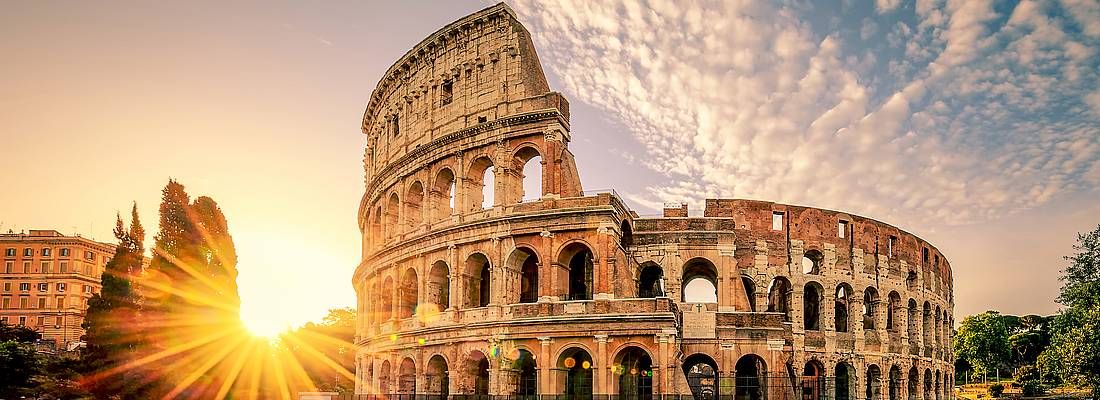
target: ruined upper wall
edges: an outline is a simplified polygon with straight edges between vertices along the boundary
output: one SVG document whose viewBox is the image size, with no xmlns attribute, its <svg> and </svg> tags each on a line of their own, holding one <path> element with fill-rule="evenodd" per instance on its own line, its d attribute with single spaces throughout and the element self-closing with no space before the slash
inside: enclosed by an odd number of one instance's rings
<svg viewBox="0 0 1100 400">
<path fill-rule="evenodd" d="M 450 133 L 508 116 L 538 110 L 556 110 L 568 121 L 568 104 L 563 97 L 550 91 L 529 33 L 518 21 L 514 12 L 501 3 L 460 19 L 435 32 L 415 46 L 387 70 L 373 92 L 363 119 L 362 130 L 368 137 L 365 166 L 368 182 L 375 178 L 374 174 L 409 151 Z"/>
</svg>

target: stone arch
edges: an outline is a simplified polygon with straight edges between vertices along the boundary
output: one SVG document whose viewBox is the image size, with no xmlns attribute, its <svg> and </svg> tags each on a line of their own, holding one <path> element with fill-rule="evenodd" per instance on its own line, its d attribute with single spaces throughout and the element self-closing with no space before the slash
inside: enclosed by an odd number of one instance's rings
<svg viewBox="0 0 1100 400">
<path fill-rule="evenodd" d="M 747 312 L 756 312 L 756 283 L 750 276 L 743 274 L 741 277 L 742 286 L 748 307 Z"/>
<path fill-rule="evenodd" d="M 648 261 L 641 264 L 639 270 L 637 298 L 652 298 L 664 296 L 663 274 L 663 270 L 660 265 L 652 261 Z"/>
<path fill-rule="evenodd" d="M 881 368 L 875 364 L 868 364 L 865 382 L 865 399 L 881 399 L 882 388 L 881 387 Z"/>
<path fill-rule="evenodd" d="M 943 391 L 942 389 L 943 385 L 942 380 L 942 372 L 938 370 L 935 373 L 935 400 L 941 400 Z"/>
<path fill-rule="evenodd" d="M 737 399 L 754 400 L 762 400 L 768 398 L 767 375 L 767 367 L 764 359 L 755 354 L 750 353 L 742 356 L 735 365 L 735 396 Z"/>
<path fill-rule="evenodd" d="M 525 246 L 521 246 L 515 248 L 506 259 L 505 264 L 506 271 L 519 273 L 519 288 L 518 299 L 514 299 L 519 303 L 534 303 L 538 301 L 539 293 L 539 276 L 540 260 L 535 250 Z"/>
<path fill-rule="evenodd" d="M 943 341 L 943 332 L 942 328 L 943 324 L 942 311 L 939 305 L 936 304 L 934 314 L 934 342 L 938 346 L 942 347 Z"/>
<path fill-rule="evenodd" d="M 710 400 L 718 398 L 719 391 L 718 384 L 718 379 L 720 372 L 717 364 L 713 358 L 706 354 L 702 353 L 696 353 L 685 358 L 681 364 L 684 375 L 687 379 L 689 387 L 695 400 Z"/>
<path fill-rule="evenodd" d="M 923 379 L 924 393 L 924 400 L 931 400 L 933 397 L 933 377 L 931 369 L 926 368 Z"/>
<path fill-rule="evenodd" d="M 920 340 L 919 322 L 918 318 L 919 310 L 916 300 L 911 298 L 908 303 L 907 320 L 907 325 L 908 335 L 910 343 L 916 343 Z"/>
<path fill-rule="evenodd" d="M 821 317 L 821 305 L 823 298 L 823 290 L 820 284 L 811 280 L 805 285 L 803 293 L 803 326 L 805 330 L 821 330 L 820 315 Z"/>
<path fill-rule="evenodd" d="M 898 321 L 900 317 L 898 314 L 901 308 L 901 299 L 900 294 L 896 291 L 891 291 L 888 295 L 888 304 L 886 328 L 889 331 L 895 333 L 899 331 L 899 323 Z"/>
<path fill-rule="evenodd" d="M 416 315 L 418 303 L 419 293 L 418 275 L 415 268 L 409 267 L 402 273 L 401 278 L 399 297 L 399 310 L 398 317 L 402 319 L 412 317 Z"/>
<path fill-rule="evenodd" d="M 386 231 L 386 235 L 387 239 L 392 239 L 399 233 L 400 215 L 400 196 L 395 192 L 391 193 L 387 202 L 385 214 L 386 220 L 384 228 Z"/>
<path fill-rule="evenodd" d="M 896 365 L 891 366 L 888 377 L 888 400 L 901 400 L 901 393 L 902 375 L 900 367 Z"/>
<path fill-rule="evenodd" d="M 475 211 L 490 208 L 495 204 L 495 187 L 496 173 L 492 159 L 483 155 L 473 160 L 467 173 L 466 180 L 468 183 L 467 195 L 471 211 Z"/>
<path fill-rule="evenodd" d="M 627 400 L 645 400 L 652 399 L 653 393 L 652 359 L 649 353 L 642 347 L 635 345 L 630 345 L 623 348 L 616 353 L 611 370 L 617 389 L 612 392 L 618 394 L 618 399 Z"/>
<path fill-rule="evenodd" d="M 558 387 L 562 390 L 561 394 L 570 399 L 586 399 L 591 398 L 593 391 L 593 359 L 589 351 L 581 347 L 566 347 L 559 355 L 557 361 L 557 377 Z"/>
<path fill-rule="evenodd" d="M 836 289 L 834 299 L 834 328 L 836 332 L 851 332 L 850 323 L 849 312 L 852 302 L 851 303 L 852 290 L 851 286 L 846 283 L 840 283 Z"/>
<path fill-rule="evenodd" d="M 805 363 L 801 380 L 801 392 L 803 398 L 816 399 L 824 398 L 826 394 L 826 374 L 825 369 L 822 363 L 814 358 Z"/>
<path fill-rule="evenodd" d="M 417 372 L 414 360 L 410 357 L 405 357 L 400 364 L 398 374 L 398 393 L 402 394 L 415 396 L 417 392 L 416 383 Z"/>
<path fill-rule="evenodd" d="M 379 293 L 380 298 L 380 321 L 387 321 L 393 318 L 393 298 L 395 294 L 393 281 L 392 277 L 388 276 L 383 281 L 382 287 Z"/>
<path fill-rule="evenodd" d="M 559 253 L 558 260 L 559 264 L 566 267 L 568 272 L 568 280 L 566 300 L 592 300 L 594 286 L 593 273 L 595 256 L 592 248 L 582 241 L 573 241 L 563 247 Z"/>
<path fill-rule="evenodd" d="M 873 286 L 869 286 L 864 290 L 863 303 L 863 313 L 862 317 L 864 330 L 872 330 L 876 329 L 877 312 L 879 305 L 879 298 L 878 291 Z"/>
<path fill-rule="evenodd" d="M 433 220 L 437 221 L 449 219 L 454 212 L 456 196 L 456 178 L 454 172 L 448 167 L 443 167 L 436 173 L 432 189 L 433 209 Z"/>
<path fill-rule="evenodd" d="M 404 211 L 403 213 L 405 217 L 406 231 L 412 231 L 416 229 L 422 221 L 424 197 L 425 196 L 423 184 L 419 181 L 414 181 L 406 192 L 404 204 Z"/>
<path fill-rule="evenodd" d="M 513 163 L 515 170 L 521 172 L 516 186 L 519 190 L 516 197 L 515 202 L 523 202 L 539 200 L 543 194 L 543 166 L 544 162 L 540 151 L 532 144 L 524 144 L 513 154 Z"/>
<path fill-rule="evenodd" d="M 463 379 L 467 383 L 464 388 L 465 394 L 471 394 L 477 396 L 489 396 L 490 372 L 490 360 L 484 353 L 479 350 L 474 350 L 466 355 L 463 367 Z"/>
<path fill-rule="evenodd" d="M 914 364 L 909 370 L 907 378 L 907 382 L 908 400 L 917 400 L 919 393 L 918 388 L 919 376 L 919 372 L 916 366 Z"/>
<path fill-rule="evenodd" d="M 514 390 L 511 392 L 522 399 L 531 399 L 536 398 L 539 393 L 538 388 L 537 365 L 536 358 L 530 350 L 521 348 L 515 350 L 516 354 L 512 359 L 512 364 L 509 373 L 514 374 Z"/>
<path fill-rule="evenodd" d="M 440 354 L 435 354 L 430 357 L 425 370 L 425 378 L 426 392 L 431 396 L 438 396 L 443 399 L 448 398 L 449 390 L 448 363 L 444 355 Z"/>
<path fill-rule="evenodd" d="M 369 225 L 371 248 L 376 248 L 385 242 L 385 238 L 383 236 L 382 224 L 383 218 L 383 210 L 381 205 L 377 205 L 371 216 Z"/>
<path fill-rule="evenodd" d="M 466 294 L 464 307 L 470 308 L 477 307 L 484 307 L 491 303 L 491 266 L 487 256 L 479 252 L 474 252 L 468 256 L 465 262 L 465 267 L 464 278 L 466 282 Z"/>
<path fill-rule="evenodd" d="M 810 249 L 805 252 L 801 261 L 803 274 L 816 275 L 821 275 L 824 263 L 824 257 L 821 252 L 815 249 Z"/>
<path fill-rule="evenodd" d="M 426 293 L 427 297 L 425 303 L 434 305 L 438 311 L 443 311 L 450 308 L 450 281 L 451 277 L 450 268 L 444 260 L 437 260 L 430 268 L 426 284 Z"/>
<path fill-rule="evenodd" d="M 389 360 L 383 360 L 379 368 L 378 387 L 378 393 L 383 394 L 388 394 L 392 393 L 393 388 L 391 384 L 392 374 L 392 368 Z"/>
<path fill-rule="evenodd" d="M 631 225 L 629 220 L 624 219 L 620 224 L 620 238 L 619 245 L 625 249 L 633 245 L 633 234 Z"/>
<path fill-rule="evenodd" d="M 932 344 L 932 323 L 931 306 L 929 302 L 925 301 L 923 305 L 923 332 L 924 334 L 922 338 L 925 348 L 929 348 Z"/>
<path fill-rule="evenodd" d="M 718 286 L 718 269 L 710 260 L 703 257 L 697 257 L 689 260 L 683 267 L 681 294 L 681 301 L 693 303 L 717 303 L 719 299 Z"/>
<path fill-rule="evenodd" d="M 790 313 L 791 309 L 791 295 L 793 288 L 789 280 L 783 276 L 776 276 L 769 286 L 768 296 L 769 300 L 767 312 L 775 312 L 784 314 L 784 321 L 789 322 L 791 321 Z"/>
<path fill-rule="evenodd" d="M 856 370 L 851 364 L 842 361 L 837 363 L 834 369 L 835 398 L 838 400 L 855 400 L 857 391 L 855 389 L 857 375 Z"/>
</svg>

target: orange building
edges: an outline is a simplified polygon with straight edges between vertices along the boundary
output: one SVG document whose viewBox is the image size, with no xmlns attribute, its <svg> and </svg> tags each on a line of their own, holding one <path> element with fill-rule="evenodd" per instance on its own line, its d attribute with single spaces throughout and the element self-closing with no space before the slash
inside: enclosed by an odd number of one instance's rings
<svg viewBox="0 0 1100 400">
<path fill-rule="evenodd" d="M 101 275 L 106 264 L 114 254 L 116 245 L 98 242 L 77 236 L 66 236 L 54 230 L 30 230 L 29 233 L 12 233 L 0 234 L 0 250 L 2 254 L 2 268 L 0 272 L 0 320 L 9 324 L 26 326 L 40 333 L 44 343 L 52 343 L 61 349 L 74 349 L 83 334 L 81 326 L 89 299 L 102 288 Z"/>
</svg>

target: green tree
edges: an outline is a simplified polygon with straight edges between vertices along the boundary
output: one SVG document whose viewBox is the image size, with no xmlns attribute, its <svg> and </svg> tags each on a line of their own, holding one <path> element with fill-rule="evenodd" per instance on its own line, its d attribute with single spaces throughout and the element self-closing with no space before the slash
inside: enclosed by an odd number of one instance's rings
<svg viewBox="0 0 1100 400">
<path fill-rule="evenodd" d="M 965 359 L 977 371 L 983 373 L 995 372 L 1009 360 L 1011 356 L 1009 352 L 1008 331 L 1002 316 L 996 311 L 987 311 L 980 314 L 969 316 L 963 319 L 954 340 L 954 347 L 957 357 Z"/>
<path fill-rule="evenodd" d="M 31 379 L 39 373 L 40 363 L 33 344 L 21 342 L 14 340 L 0 342 L 0 398 L 17 398 L 21 395 L 27 394 L 32 385 Z"/>
<path fill-rule="evenodd" d="M 4 322 L 0 322 L 0 342 L 13 341 L 23 343 L 35 343 L 42 336 L 37 332 L 29 328 L 24 326 L 10 325 Z"/>
<path fill-rule="evenodd" d="M 1065 258 L 1069 263 L 1061 278 L 1063 285 L 1058 301 L 1065 307 L 1054 320 L 1051 325 L 1051 345 L 1040 355 L 1040 363 L 1044 369 L 1056 371 L 1060 378 L 1068 383 L 1091 387 L 1094 397 L 1100 397 L 1100 225 L 1094 231 L 1078 235 L 1078 243 L 1073 247 L 1076 253 Z"/>
<path fill-rule="evenodd" d="M 130 229 L 125 229 L 121 216 L 117 216 L 114 234 L 118 242 L 113 258 L 108 262 L 102 275 L 102 289 L 89 300 L 83 327 L 86 331 L 82 339 L 87 345 L 82 351 L 82 370 L 91 377 L 83 382 L 83 386 L 98 397 L 103 398 L 118 396 L 125 399 L 143 397 L 138 379 L 132 379 L 135 372 L 99 375 L 106 372 L 118 369 L 134 359 L 136 348 L 140 345 L 141 335 L 137 334 L 137 327 L 140 323 L 140 299 L 134 287 L 134 280 L 141 271 L 144 254 L 144 232 L 135 204 L 132 209 Z"/>
<path fill-rule="evenodd" d="M 341 393 L 351 393 L 354 389 L 354 382 L 345 377 L 354 374 L 354 342 L 356 315 L 354 308 L 330 309 L 320 323 L 310 322 L 295 330 L 282 335 L 282 343 L 302 366 L 317 390 L 333 391 Z M 338 365 L 341 369 L 336 369 L 333 365 Z"/>
</svg>

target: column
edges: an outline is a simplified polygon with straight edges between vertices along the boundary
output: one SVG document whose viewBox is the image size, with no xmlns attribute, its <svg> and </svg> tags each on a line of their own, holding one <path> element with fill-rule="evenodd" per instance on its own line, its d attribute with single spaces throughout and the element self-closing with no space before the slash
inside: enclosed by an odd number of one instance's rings
<svg viewBox="0 0 1100 400">
<path fill-rule="evenodd" d="M 550 390 L 551 380 L 550 373 L 555 364 L 555 360 L 551 360 L 550 352 L 551 338 L 547 337 L 537 337 L 540 343 L 539 356 L 537 364 L 537 372 L 538 390 L 540 395 L 548 395 L 552 393 Z"/>
<path fill-rule="evenodd" d="M 608 384 L 609 382 L 609 367 L 607 348 L 608 336 L 604 334 L 594 336 L 597 343 L 597 357 L 595 357 L 593 367 L 596 378 L 593 386 L 594 394 L 608 394 L 610 389 Z"/>
</svg>

